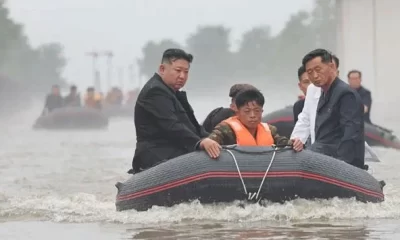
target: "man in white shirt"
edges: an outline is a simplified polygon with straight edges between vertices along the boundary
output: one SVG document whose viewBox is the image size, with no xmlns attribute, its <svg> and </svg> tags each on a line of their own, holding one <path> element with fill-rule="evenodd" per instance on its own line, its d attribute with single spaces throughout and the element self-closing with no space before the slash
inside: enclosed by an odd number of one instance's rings
<svg viewBox="0 0 400 240">
<path fill-rule="evenodd" d="M 308 138 L 311 137 L 311 144 L 315 142 L 315 122 L 318 103 L 321 93 L 321 88 L 311 84 L 307 88 L 304 106 L 302 112 L 298 115 L 298 119 L 291 135 L 291 139 L 298 139 L 301 141 L 296 141 L 296 145 L 300 142 L 304 144 L 306 143 Z M 378 157 L 373 151 L 371 147 L 365 142 L 365 157 L 374 161 L 379 161 Z M 339 59 L 333 54 L 333 62 L 336 69 L 336 75 L 340 74 L 339 73 L 338 69 L 339 63 Z M 296 149 L 300 147 L 295 145 L 292 148 Z"/>
</svg>

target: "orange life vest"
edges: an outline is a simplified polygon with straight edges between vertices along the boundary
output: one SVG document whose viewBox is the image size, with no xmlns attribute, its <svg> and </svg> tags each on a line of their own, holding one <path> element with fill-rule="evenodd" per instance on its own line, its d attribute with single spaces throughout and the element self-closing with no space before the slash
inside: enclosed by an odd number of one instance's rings
<svg viewBox="0 0 400 240">
<path fill-rule="evenodd" d="M 255 139 L 252 135 L 248 130 L 240 121 L 236 116 L 227 119 L 222 122 L 228 123 L 234 132 L 236 136 L 237 145 L 242 146 L 271 146 L 274 144 L 274 140 L 271 133 L 270 129 L 267 123 L 260 123 L 257 128 L 257 133 Z"/>
</svg>

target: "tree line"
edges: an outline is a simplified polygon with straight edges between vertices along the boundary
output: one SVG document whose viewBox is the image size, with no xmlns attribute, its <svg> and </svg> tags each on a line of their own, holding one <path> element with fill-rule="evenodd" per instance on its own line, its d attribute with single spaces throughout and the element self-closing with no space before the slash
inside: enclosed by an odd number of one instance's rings
<svg viewBox="0 0 400 240">
<path fill-rule="evenodd" d="M 0 106 L 17 100 L 22 96 L 26 99 L 38 93 L 42 94 L 50 89 L 51 84 L 65 84 L 62 73 L 66 64 L 66 59 L 63 52 L 63 46 L 58 43 L 47 43 L 35 48 L 30 45 L 29 39 L 24 33 L 23 25 L 16 23 L 10 16 L 9 11 L 4 0 L 0 0 L 0 92 Z"/>
<path fill-rule="evenodd" d="M 297 78 L 297 70 L 301 63 L 301 59 L 308 51 L 320 47 L 335 51 L 336 47 L 336 31 L 335 0 L 316 0 L 312 12 L 300 11 L 290 17 L 285 26 L 277 35 L 272 35 L 270 26 L 257 26 L 243 33 L 238 51 L 230 51 L 230 29 L 224 26 L 199 26 L 196 31 L 188 36 L 184 46 L 171 39 L 166 39 L 159 41 L 149 41 L 142 47 L 143 57 L 137 61 L 141 75 L 148 78 L 154 74 L 161 59 L 162 52 L 168 48 L 182 48 L 194 55 L 194 61 L 191 67 L 190 80 L 188 84 L 188 89 L 206 90 L 219 85 L 225 85 L 244 81 L 255 84 L 269 86 L 273 84 L 293 85 Z"/>
</svg>

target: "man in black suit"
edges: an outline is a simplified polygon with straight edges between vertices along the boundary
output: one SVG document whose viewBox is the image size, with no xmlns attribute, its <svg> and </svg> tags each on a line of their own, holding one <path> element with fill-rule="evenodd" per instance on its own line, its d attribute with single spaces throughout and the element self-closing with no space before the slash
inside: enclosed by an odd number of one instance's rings
<svg viewBox="0 0 400 240">
<path fill-rule="evenodd" d="M 311 150 L 340 159 L 352 165 L 364 169 L 364 107 L 359 94 L 348 85 L 337 77 L 336 69 L 332 60 L 332 54 L 324 49 L 316 49 L 307 54 L 303 59 L 302 63 L 305 67 L 311 81 L 314 85 L 321 88 L 321 96 L 318 103 L 315 127 L 315 141 L 311 147 Z"/>
<path fill-rule="evenodd" d="M 347 76 L 348 78 L 348 82 L 351 88 L 355 90 L 359 93 L 361 98 L 364 105 L 364 121 L 371 124 L 370 114 L 372 102 L 371 92 L 367 89 L 362 86 L 361 83 L 362 79 L 362 75 L 361 71 L 355 70 L 350 70 Z"/>
<path fill-rule="evenodd" d="M 177 157 L 193 151 L 206 145 L 218 151 L 220 147 L 218 143 L 207 138 L 208 134 L 195 118 L 194 112 L 187 98 L 186 92 L 180 90 L 186 83 L 193 56 L 180 49 L 167 49 L 163 54 L 160 66 L 158 71 L 144 86 L 140 92 L 136 103 L 134 117 L 137 140 L 135 153 L 132 164 L 132 169 L 128 173 L 135 173 L 151 167 L 163 161 Z"/>
</svg>

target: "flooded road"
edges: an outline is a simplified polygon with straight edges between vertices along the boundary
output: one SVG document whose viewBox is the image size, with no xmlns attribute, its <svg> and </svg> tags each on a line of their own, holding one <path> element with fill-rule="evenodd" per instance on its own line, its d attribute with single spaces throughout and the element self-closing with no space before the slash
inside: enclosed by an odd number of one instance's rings
<svg viewBox="0 0 400 240">
<path fill-rule="evenodd" d="M 400 151 L 374 148 L 383 162 L 377 163 L 368 163 L 375 178 L 386 181 L 387 185 L 385 189 L 386 201 L 380 204 L 365 204 L 350 200 L 324 200 L 314 201 L 298 200 L 281 204 L 269 204 L 265 207 L 248 205 L 243 208 L 233 204 L 225 204 L 204 206 L 196 202 L 175 206 L 171 208 L 156 207 L 146 212 L 126 211 L 117 213 L 115 209 L 116 181 L 123 181 L 130 176 L 125 172 L 130 168 L 135 144 L 135 136 L 133 120 L 129 119 L 112 121 L 107 131 L 79 131 L 61 132 L 35 131 L 30 128 L 35 117 L 22 116 L 1 123 L 3 128 L 0 138 L 0 239 L 30 239 L 34 240 L 53 239 L 190 239 L 400 239 L 400 177 L 398 173 L 400 166 Z M 206 108 L 199 119 L 203 119 L 207 111 L 212 109 Z M 396 129 L 399 136 L 400 129 Z"/>
</svg>

